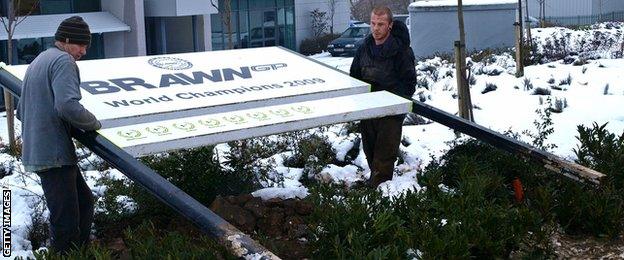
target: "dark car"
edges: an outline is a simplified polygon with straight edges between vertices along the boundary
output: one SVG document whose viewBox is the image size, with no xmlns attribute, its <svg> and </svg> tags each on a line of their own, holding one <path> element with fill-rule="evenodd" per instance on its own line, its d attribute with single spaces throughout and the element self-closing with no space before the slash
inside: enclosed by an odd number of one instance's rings
<svg viewBox="0 0 624 260">
<path fill-rule="evenodd" d="M 366 24 L 360 24 L 347 28 L 340 36 L 340 37 L 330 42 L 327 47 L 327 51 L 331 53 L 334 57 L 343 55 L 354 56 L 357 49 L 363 42 L 363 40 L 370 32 L 370 26 Z"/>
</svg>

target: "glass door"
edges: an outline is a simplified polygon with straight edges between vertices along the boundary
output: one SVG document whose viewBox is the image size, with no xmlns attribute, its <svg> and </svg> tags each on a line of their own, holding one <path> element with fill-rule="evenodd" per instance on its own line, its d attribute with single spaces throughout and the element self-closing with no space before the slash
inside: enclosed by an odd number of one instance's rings
<svg viewBox="0 0 624 260">
<path fill-rule="evenodd" d="M 250 20 L 249 22 L 252 28 L 250 29 L 249 36 L 249 46 L 252 47 L 275 46 L 277 42 L 276 23 L 276 14 L 275 10 L 255 10 L 250 12 Z"/>
</svg>

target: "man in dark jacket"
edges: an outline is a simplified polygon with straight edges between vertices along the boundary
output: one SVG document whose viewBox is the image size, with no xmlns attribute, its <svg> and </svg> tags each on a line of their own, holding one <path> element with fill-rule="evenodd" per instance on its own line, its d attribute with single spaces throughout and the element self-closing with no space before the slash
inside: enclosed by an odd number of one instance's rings
<svg viewBox="0 0 624 260">
<path fill-rule="evenodd" d="M 374 8 L 371 14 L 371 35 L 365 38 L 364 42 L 357 51 L 350 69 L 351 76 L 371 84 L 373 92 L 385 90 L 406 98 L 411 98 L 415 90 L 416 81 L 415 58 L 409 43 L 409 33 L 405 24 L 399 21 L 393 21 L 392 11 L 386 6 Z M 402 123 L 405 115 L 398 115 L 360 121 L 360 125 L 363 147 L 371 173 L 368 184 L 373 187 L 392 179 L 395 161 L 398 155 L 399 147 L 402 135 Z"/>
<path fill-rule="evenodd" d="M 23 83 L 17 116 L 22 123 L 22 160 L 26 171 L 37 173 L 40 178 L 50 215 L 52 249 L 64 254 L 73 246 L 80 247 L 88 242 L 93 218 L 93 197 L 77 165 L 77 159 L 71 133 L 76 128 L 86 130 L 98 130 L 102 125 L 93 115 L 79 103 L 81 96 L 79 87 L 80 79 L 76 61 L 85 55 L 91 39 L 89 27 L 79 15 L 63 20 L 55 35 L 55 46 L 39 54 L 28 67 Z"/>
</svg>

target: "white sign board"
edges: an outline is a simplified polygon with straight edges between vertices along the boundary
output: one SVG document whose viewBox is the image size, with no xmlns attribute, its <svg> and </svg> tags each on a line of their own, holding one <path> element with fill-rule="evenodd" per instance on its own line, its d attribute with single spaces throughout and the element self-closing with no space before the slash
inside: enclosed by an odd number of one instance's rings
<svg viewBox="0 0 624 260">
<path fill-rule="evenodd" d="M 189 148 L 266 135 L 310 128 L 322 125 L 407 113 L 411 110 L 411 101 L 384 91 L 318 100 L 280 105 L 222 113 L 213 114 L 125 126 L 99 130 L 99 133 L 132 155 L 138 156 L 184 148 Z"/>
<path fill-rule="evenodd" d="M 340 71 L 280 47 L 261 48 L 151 56 L 82 61 L 78 62 L 82 82 L 81 86 L 82 104 L 100 120 L 105 128 L 187 117 L 296 102 L 370 92 L 370 85 L 352 78 Z M 10 66 L 6 69 L 23 80 L 27 65 Z"/>
</svg>

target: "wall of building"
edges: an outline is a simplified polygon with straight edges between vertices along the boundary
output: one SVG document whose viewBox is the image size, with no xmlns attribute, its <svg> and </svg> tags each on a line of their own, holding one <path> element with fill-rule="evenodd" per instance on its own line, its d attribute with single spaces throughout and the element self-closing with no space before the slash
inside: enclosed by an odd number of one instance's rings
<svg viewBox="0 0 624 260">
<path fill-rule="evenodd" d="M 105 57 L 109 58 L 133 56 L 141 56 L 146 55 L 146 40 L 145 33 L 144 8 L 142 0 L 106 0 L 101 3 L 102 7 L 102 11 L 107 11 L 128 25 L 132 29 L 128 32 L 115 32 L 103 34 L 104 42 L 104 49 Z"/>
<path fill-rule="evenodd" d="M 309 38 L 313 36 L 311 12 L 317 8 L 322 11 L 328 12 L 329 8 L 327 0 L 295 0 L 295 7 L 296 45 L 298 50 L 302 40 Z M 348 26 L 351 15 L 350 14 L 350 7 L 347 0 L 336 0 L 334 23 L 334 33 L 339 33 L 345 30 Z"/>
<path fill-rule="evenodd" d="M 624 1 L 622 0 L 593 0 L 593 6 L 592 10 L 593 10 L 592 14 L 600 14 L 602 10 L 602 14 L 609 14 L 613 12 L 620 12 L 624 11 Z"/>
<path fill-rule="evenodd" d="M 545 12 L 546 16 L 550 16 L 561 17 L 567 16 L 592 15 L 592 3 L 595 0 L 546 0 L 545 5 Z M 528 0 L 529 10 L 529 14 L 534 17 L 539 18 L 539 0 Z"/>
<path fill-rule="evenodd" d="M 620 12 L 624 11 L 624 0 L 547 0 L 545 6 L 546 6 L 545 13 L 546 17 L 569 17 L 582 16 L 595 15 L 599 14 L 601 9 L 603 14 L 606 14 L 614 12 Z M 524 0 L 528 2 L 530 15 L 537 18 L 539 17 L 539 0 Z M 601 2 L 602 4 L 602 8 L 600 8 Z"/>
<path fill-rule="evenodd" d="M 457 6 L 415 7 L 413 3 L 409 8 L 410 15 L 411 45 L 417 58 L 429 57 L 437 53 L 453 53 L 454 41 L 459 40 L 459 33 L 457 21 Z M 510 47 L 514 45 L 514 23 L 516 18 L 517 4 L 498 4 L 496 5 L 484 5 L 464 6 L 464 15 L 466 42 L 467 51 L 495 48 Z"/>
</svg>

